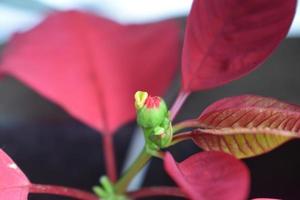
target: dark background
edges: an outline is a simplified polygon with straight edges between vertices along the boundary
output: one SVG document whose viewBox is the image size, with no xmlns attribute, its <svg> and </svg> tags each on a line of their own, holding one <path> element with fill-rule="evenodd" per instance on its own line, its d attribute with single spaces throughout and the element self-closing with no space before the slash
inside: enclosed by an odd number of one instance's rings
<svg viewBox="0 0 300 200">
<path fill-rule="evenodd" d="M 97 183 L 99 176 L 105 173 L 104 169 L 100 134 L 72 118 L 61 109 L 40 96 L 17 81 L 9 77 L 4 77 L 0 82 L 0 147 L 10 155 L 27 175 L 32 182 L 37 183 L 66 185 L 88 190 Z M 244 94 L 254 94 L 275 97 L 288 102 L 300 104 L 300 39 L 286 39 L 270 58 L 259 68 L 246 77 L 210 91 L 205 91 L 192 94 L 179 114 L 177 121 L 198 116 L 201 111 L 209 104 L 223 97 Z M 300 199 L 300 141 L 294 140 L 282 146 L 268 154 L 245 160 L 251 171 L 252 180 L 250 197 L 274 197 L 295 200 Z M 120 128 L 115 138 L 119 169 L 121 168 L 123 161 L 135 123 L 133 122 Z M 162 162 L 155 158 L 152 163 L 144 185 L 150 186 L 152 185 L 173 184 L 163 171 Z M 192 142 L 184 142 L 171 149 L 178 161 L 182 160 L 193 153 L 200 151 Z M 179 80 L 176 80 L 167 96 L 172 100 L 175 96 L 175 92 L 179 86 Z M 31 196 L 31 199 L 67 199 L 65 198 L 39 196 Z"/>
</svg>

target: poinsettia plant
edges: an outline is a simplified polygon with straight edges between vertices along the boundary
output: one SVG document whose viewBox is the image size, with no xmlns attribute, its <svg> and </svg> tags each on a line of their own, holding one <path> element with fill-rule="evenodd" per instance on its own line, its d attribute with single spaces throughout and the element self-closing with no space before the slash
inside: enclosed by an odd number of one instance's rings
<svg viewBox="0 0 300 200">
<path fill-rule="evenodd" d="M 190 93 L 223 85 L 248 73 L 264 61 L 286 36 L 294 16 L 296 4 L 296 0 L 195 0 L 187 20 L 182 53 L 182 87 L 174 103 L 170 109 L 161 97 L 174 76 L 179 59 L 180 45 L 180 24 L 176 19 L 141 25 L 121 25 L 101 17 L 77 11 L 61 12 L 53 13 L 39 25 L 26 33 L 16 34 L 6 46 L 1 62 L 0 72 L 17 78 L 44 96 L 62 107 L 73 116 L 102 133 L 106 160 L 107 174 L 100 177 L 100 184 L 93 188 L 94 194 L 76 189 L 60 186 L 32 184 L 18 167 L 4 152 L 0 150 L 0 199 L 20 200 L 27 199 L 28 193 L 42 193 L 59 195 L 88 200 L 100 199 L 105 200 L 135 199 L 160 195 L 175 196 L 198 200 L 242 200 L 248 197 L 250 181 L 249 171 L 240 159 L 264 154 L 290 140 L 300 138 L 300 107 L 271 98 L 252 95 L 246 95 L 224 98 L 207 107 L 197 119 L 190 119 L 174 124 L 173 120 Z M 129 168 L 121 176 L 117 177 L 112 139 L 116 130 L 125 123 L 135 119 L 143 131 L 145 140 L 144 149 Z M 129 183 L 153 156 L 164 160 L 165 170 L 179 187 L 159 186 L 144 188 L 131 192 L 127 191 Z M 204 151 L 195 154 L 181 162 L 176 162 L 167 148 L 185 140 L 192 140 Z"/>
</svg>

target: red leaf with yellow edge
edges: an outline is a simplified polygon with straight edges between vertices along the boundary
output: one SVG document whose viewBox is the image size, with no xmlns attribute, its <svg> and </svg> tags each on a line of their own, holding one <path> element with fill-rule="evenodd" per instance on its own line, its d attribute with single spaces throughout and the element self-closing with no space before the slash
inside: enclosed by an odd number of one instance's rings
<svg viewBox="0 0 300 200">
<path fill-rule="evenodd" d="M 183 84 L 185 91 L 191 91 L 207 89 L 222 85 L 232 80 L 239 78 L 255 68 L 266 59 L 286 35 L 290 26 L 295 12 L 296 0 L 199 0 L 194 0 L 191 11 L 188 17 L 184 43 L 182 62 Z"/>
<path fill-rule="evenodd" d="M 154 95 L 162 95 L 170 83 L 178 65 L 179 48 L 180 24 L 175 20 L 168 20 L 155 23 L 140 25 L 121 25 L 106 19 L 89 14 L 75 11 L 52 13 L 45 21 L 33 29 L 25 33 L 15 35 L 6 46 L 0 67 L 1 72 L 15 77 L 34 89 L 42 95 L 61 106 L 73 116 L 92 127 L 106 134 L 111 134 L 121 125 L 135 118 L 134 99 L 134 93 L 138 90 L 145 90 Z"/>
<path fill-rule="evenodd" d="M 244 96 L 231 97 L 220 100 L 209 106 L 201 115 L 198 119 L 200 129 L 196 129 L 191 134 L 195 143 L 205 150 L 222 151 L 232 154 L 239 158 L 251 157 L 265 153 L 294 138 L 298 138 L 300 135 L 300 107 L 295 105 L 288 104 L 272 98 L 263 97 L 251 95 L 242 95 Z"/>
<path fill-rule="evenodd" d="M 168 153 L 164 159 L 165 169 L 172 178 L 188 196 L 190 199 L 197 200 L 223 200 L 227 199 L 234 200 L 244 200 L 247 198 L 249 189 L 250 179 L 249 173 L 247 167 L 240 161 L 230 155 L 220 152 L 202 152 L 193 155 L 182 162 L 176 163 L 171 154 Z"/>
<path fill-rule="evenodd" d="M 30 183 L 28 179 L 14 162 L 4 151 L 0 149 L 0 199 L 3 200 L 26 200 L 29 192 Z"/>
</svg>

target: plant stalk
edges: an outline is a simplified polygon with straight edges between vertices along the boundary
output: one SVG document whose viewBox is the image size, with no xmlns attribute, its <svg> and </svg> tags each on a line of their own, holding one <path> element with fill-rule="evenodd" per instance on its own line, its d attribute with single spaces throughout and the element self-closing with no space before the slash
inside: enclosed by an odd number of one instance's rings
<svg viewBox="0 0 300 200">
<path fill-rule="evenodd" d="M 146 152 L 145 147 L 141 152 L 140 154 L 130 167 L 124 172 L 124 174 L 115 185 L 115 191 L 119 194 L 123 194 L 126 190 L 128 186 L 131 181 L 135 176 L 147 163 L 150 160 L 151 156 L 151 155 Z"/>
<path fill-rule="evenodd" d="M 117 179 L 116 161 L 115 156 L 113 141 L 113 136 L 111 135 L 104 135 L 103 138 L 103 149 L 105 161 L 106 168 L 107 174 L 111 182 L 115 182 Z"/>
<path fill-rule="evenodd" d="M 29 192 L 35 194 L 44 194 L 57 195 L 62 196 L 69 197 L 80 200 L 99 200 L 99 198 L 95 195 L 91 193 L 83 191 L 78 189 L 61 186 L 51 185 L 33 184 L 31 184 L 30 187 Z"/>
<path fill-rule="evenodd" d="M 149 187 L 143 188 L 133 192 L 129 192 L 128 195 L 130 197 L 134 199 L 149 197 L 158 196 L 167 196 L 182 197 L 186 197 L 186 196 L 180 189 L 176 187 L 162 186 L 158 186 L 156 187 Z"/>
<path fill-rule="evenodd" d="M 192 138 L 193 133 L 189 131 L 188 132 L 184 132 L 174 135 L 174 136 L 170 145 L 168 146 L 171 146 L 183 141 L 187 140 Z"/>
<path fill-rule="evenodd" d="M 170 110 L 171 116 L 171 120 L 173 121 L 183 104 L 187 98 L 189 96 L 190 92 L 186 92 L 181 89 L 177 97 Z"/>
<path fill-rule="evenodd" d="M 190 128 L 201 128 L 201 126 L 198 120 L 196 119 L 193 119 L 184 121 L 178 123 L 173 126 L 173 133 L 175 133 L 183 129 Z"/>
</svg>

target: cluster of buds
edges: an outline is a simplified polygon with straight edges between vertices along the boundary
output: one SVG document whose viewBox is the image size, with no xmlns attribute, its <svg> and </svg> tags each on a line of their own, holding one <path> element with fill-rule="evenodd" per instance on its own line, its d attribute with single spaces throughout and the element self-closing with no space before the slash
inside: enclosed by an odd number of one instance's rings
<svg viewBox="0 0 300 200">
<path fill-rule="evenodd" d="M 146 148 L 149 153 L 154 154 L 160 149 L 166 147 L 171 143 L 173 131 L 172 133 L 172 127 L 171 122 L 169 118 L 169 112 L 165 102 L 162 98 L 155 96 L 153 97 L 149 96 L 147 92 L 139 91 L 135 95 L 135 104 L 137 115 L 137 122 L 139 126 L 143 129 L 146 143 Z"/>
</svg>

